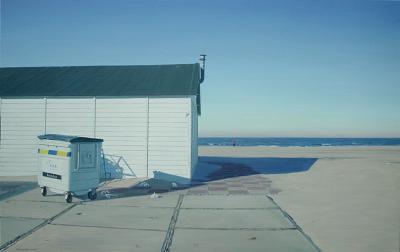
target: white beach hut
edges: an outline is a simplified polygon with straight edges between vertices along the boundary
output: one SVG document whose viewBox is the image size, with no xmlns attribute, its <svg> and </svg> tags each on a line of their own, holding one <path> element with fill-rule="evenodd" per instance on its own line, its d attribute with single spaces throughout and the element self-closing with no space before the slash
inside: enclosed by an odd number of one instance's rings
<svg viewBox="0 0 400 252">
<path fill-rule="evenodd" d="M 126 177 L 153 177 L 154 174 L 189 181 L 197 162 L 197 148 L 198 126 L 197 118 L 200 113 L 200 84 L 204 78 L 204 57 L 203 64 L 156 65 L 146 66 L 83 66 L 61 67 L 12 67 L 0 68 L 0 132 L 0 175 L 37 175 L 37 136 L 44 134 L 63 134 L 104 139 L 104 176 L 117 178 Z"/>
</svg>

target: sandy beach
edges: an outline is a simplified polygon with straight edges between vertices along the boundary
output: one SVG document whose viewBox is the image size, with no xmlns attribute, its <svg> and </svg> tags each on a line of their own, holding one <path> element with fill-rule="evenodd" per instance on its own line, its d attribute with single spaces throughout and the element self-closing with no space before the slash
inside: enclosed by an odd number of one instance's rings
<svg viewBox="0 0 400 252">
<path fill-rule="evenodd" d="M 280 206 L 292 216 L 297 223 L 313 240 L 323 251 L 333 252 L 338 251 L 380 251 L 395 252 L 399 251 L 400 232 L 400 147 L 256 147 L 212 147 L 200 146 L 199 151 L 199 156 L 257 158 L 261 157 L 274 158 L 316 158 L 315 163 L 306 171 L 262 175 L 271 179 L 276 192 L 272 197 Z"/>
</svg>

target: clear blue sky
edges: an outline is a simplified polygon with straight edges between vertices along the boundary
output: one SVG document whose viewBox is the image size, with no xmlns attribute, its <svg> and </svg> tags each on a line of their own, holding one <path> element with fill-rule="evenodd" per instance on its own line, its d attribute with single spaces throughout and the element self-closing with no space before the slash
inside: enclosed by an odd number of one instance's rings
<svg viewBox="0 0 400 252">
<path fill-rule="evenodd" d="M 225 1 L 183 1 L 89 0 L 1 0 L 1 66 L 104 65 L 190 63 L 196 62 L 200 53 L 208 54 L 206 79 L 202 86 L 202 114 L 200 121 L 200 136 L 400 136 L 400 1 Z"/>
</svg>

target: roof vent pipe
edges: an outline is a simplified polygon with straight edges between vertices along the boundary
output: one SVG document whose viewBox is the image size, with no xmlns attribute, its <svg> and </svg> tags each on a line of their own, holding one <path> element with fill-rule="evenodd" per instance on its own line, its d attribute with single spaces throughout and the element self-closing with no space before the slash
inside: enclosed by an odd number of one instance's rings
<svg viewBox="0 0 400 252">
<path fill-rule="evenodd" d="M 205 66 L 206 56 L 205 54 L 201 54 L 200 57 L 199 62 L 200 60 L 200 82 L 201 84 L 204 80 L 205 70 Z"/>
</svg>

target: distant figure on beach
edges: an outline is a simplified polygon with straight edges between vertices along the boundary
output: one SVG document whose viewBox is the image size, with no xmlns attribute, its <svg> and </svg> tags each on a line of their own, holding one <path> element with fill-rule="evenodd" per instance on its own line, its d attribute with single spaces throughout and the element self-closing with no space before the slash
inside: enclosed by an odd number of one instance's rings
<svg viewBox="0 0 400 252">
<path fill-rule="evenodd" d="M 237 140 L 233 139 L 232 144 L 232 146 L 236 146 L 236 141 Z"/>
</svg>

